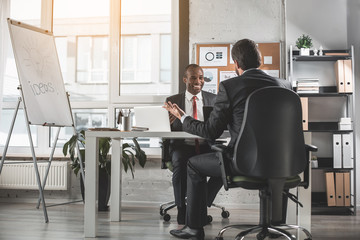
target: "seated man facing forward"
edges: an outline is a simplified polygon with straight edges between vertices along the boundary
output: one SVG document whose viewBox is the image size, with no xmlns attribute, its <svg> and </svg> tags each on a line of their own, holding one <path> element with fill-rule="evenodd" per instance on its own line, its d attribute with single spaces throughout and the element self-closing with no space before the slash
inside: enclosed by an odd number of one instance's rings
<svg viewBox="0 0 360 240">
<path fill-rule="evenodd" d="M 210 152 L 210 146 L 207 141 L 198 139 L 174 139 L 170 141 L 169 148 L 169 158 L 171 159 L 173 167 L 173 175 L 172 180 L 174 192 L 175 202 L 178 210 L 177 221 L 179 225 L 185 225 L 185 220 L 186 206 L 187 176 L 186 172 L 188 159 L 197 154 Z M 213 106 L 215 101 L 216 95 L 202 90 L 204 83 L 204 76 L 202 68 L 195 64 L 191 64 L 186 67 L 183 77 L 183 80 L 186 85 L 186 91 L 169 97 L 165 100 L 175 103 L 186 112 L 186 114 L 200 121 L 204 121 L 203 106 Z M 183 131 L 182 124 L 179 119 L 170 114 L 171 127 L 172 131 Z M 214 187 L 214 193 L 210 194 L 214 199 L 222 184 Z M 209 200 L 212 202 L 213 199 Z"/>
<path fill-rule="evenodd" d="M 261 64 L 261 56 L 254 41 L 247 39 L 242 39 L 233 46 L 231 54 L 235 64 L 235 69 L 238 76 L 220 83 L 219 90 L 213 110 L 209 118 L 206 122 L 201 122 L 186 114 L 178 105 L 171 102 L 165 103 L 164 107 L 182 122 L 182 129 L 187 132 L 193 134 L 209 139 L 217 139 L 227 127 L 231 135 L 231 139 L 227 147 L 226 153 L 231 157 L 234 150 L 234 146 L 240 131 L 244 115 L 245 105 L 247 97 L 253 92 L 258 89 L 269 86 L 278 86 L 290 89 L 290 82 L 275 78 L 270 76 L 258 68 Z M 207 207 L 207 188 L 208 186 L 207 177 L 210 177 L 209 182 L 216 182 L 222 185 L 221 173 L 218 160 L 215 153 L 207 153 L 191 157 L 188 162 L 187 175 L 187 205 L 185 226 L 181 229 L 171 230 L 170 232 L 173 236 L 184 239 L 204 239 L 204 231 L 203 227 L 206 225 Z"/>
</svg>

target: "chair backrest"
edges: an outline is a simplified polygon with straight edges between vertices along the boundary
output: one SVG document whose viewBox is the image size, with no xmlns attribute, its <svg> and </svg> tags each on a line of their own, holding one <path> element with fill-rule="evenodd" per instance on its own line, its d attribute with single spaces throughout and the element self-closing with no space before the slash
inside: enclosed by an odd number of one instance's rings
<svg viewBox="0 0 360 240">
<path fill-rule="evenodd" d="M 250 94 L 247 100 L 244 116 L 244 120 L 235 147 L 234 156 L 232 162 L 233 167 L 238 174 L 266 179 L 269 178 L 284 178 L 296 175 L 304 171 L 306 164 L 305 148 L 302 124 L 302 110 L 299 96 L 291 90 L 279 87 L 265 87 L 257 90 Z"/>
</svg>

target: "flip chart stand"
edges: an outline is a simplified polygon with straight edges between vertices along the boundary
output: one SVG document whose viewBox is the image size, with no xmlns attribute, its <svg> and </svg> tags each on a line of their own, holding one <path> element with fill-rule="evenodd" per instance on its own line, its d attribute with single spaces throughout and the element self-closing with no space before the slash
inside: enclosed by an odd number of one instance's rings
<svg viewBox="0 0 360 240">
<path fill-rule="evenodd" d="M 23 100 L 23 95 L 22 90 L 20 85 L 18 88 L 20 91 L 22 97 L 19 97 L 18 100 L 7 138 L 2 157 L 0 164 L 0 174 L 1 174 L 4 163 L 9 145 L 11 137 L 20 105 L 21 102 L 23 102 L 23 107 L 25 119 L 26 126 L 27 130 L 34 167 L 39 193 L 39 197 L 38 202 L 36 208 L 39 208 L 41 202 L 42 202 L 43 212 L 46 224 L 49 220 L 44 195 L 44 191 L 48 174 L 50 169 L 58 138 L 62 126 L 58 126 L 58 128 L 55 139 L 53 144 L 52 149 L 48 162 L 48 164 L 43 181 L 43 184 L 41 184 L 40 176 L 38 168 L 37 160 L 36 156 L 30 128 L 30 124 L 25 103 Z M 80 170 L 82 179 L 85 183 L 85 176 L 79 146 L 77 142 L 77 150 L 78 156 L 80 160 Z M 53 124 L 43 124 L 43 126 L 56 126 Z M 74 130 L 74 134 L 76 134 L 76 130 L 74 124 L 72 126 Z M 68 100 L 68 104 L 70 105 L 68 95 L 67 96 Z"/>
</svg>

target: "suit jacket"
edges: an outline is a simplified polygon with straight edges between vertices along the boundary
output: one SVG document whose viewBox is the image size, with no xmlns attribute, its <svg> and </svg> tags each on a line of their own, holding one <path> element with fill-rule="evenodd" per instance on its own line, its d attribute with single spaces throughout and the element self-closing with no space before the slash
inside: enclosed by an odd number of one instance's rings
<svg viewBox="0 0 360 240">
<path fill-rule="evenodd" d="M 171 101 L 169 102 L 175 103 L 183 110 L 185 110 L 185 92 L 184 92 L 171 96 L 166 99 L 166 102 Z M 216 95 L 212 93 L 204 91 L 201 91 L 203 99 L 203 106 L 213 106 L 215 102 Z M 171 126 L 171 130 L 174 131 L 183 131 L 181 121 L 178 119 L 176 119 Z"/>
<path fill-rule="evenodd" d="M 272 77 L 259 69 L 249 69 L 240 76 L 221 82 L 219 86 L 219 90 L 213 110 L 207 122 L 201 122 L 190 117 L 186 117 L 183 124 L 183 130 L 189 133 L 213 140 L 217 139 L 223 132 L 227 128 L 229 131 L 231 138 L 227 150 L 227 152 L 231 155 L 243 121 L 246 99 L 252 92 L 260 88 L 271 86 L 278 86 L 291 89 L 291 86 L 289 82 L 285 80 Z"/>
<path fill-rule="evenodd" d="M 166 140 L 163 141 L 162 152 L 162 162 L 165 163 L 169 161 L 171 161 L 171 154 L 173 150 L 175 150 L 177 146 L 184 144 L 184 139 L 172 139 L 168 141 Z M 166 102 L 171 101 L 169 102 L 176 103 L 181 109 L 185 110 L 185 92 L 184 92 L 171 96 L 166 99 Z M 203 91 L 202 92 L 203 102 L 203 106 L 213 106 L 215 102 L 216 96 L 215 94 L 209 92 Z M 179 119 L 176 119 L 171 126 L 171 130 L 174 131 L 183 131 L 183 125 Z M 163 163 L 162 168 L 166 168 Z"/>
</svg>

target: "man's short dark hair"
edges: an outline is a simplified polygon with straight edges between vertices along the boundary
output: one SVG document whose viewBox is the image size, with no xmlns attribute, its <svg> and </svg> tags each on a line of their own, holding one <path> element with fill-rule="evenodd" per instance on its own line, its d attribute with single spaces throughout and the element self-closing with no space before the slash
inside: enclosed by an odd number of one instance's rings
<svg viewBox="0 0 360 240">
<path fill-rule="evenodd" d="M 203 71 L 201 67 L 199 65 L 195 64 L 189 64 L 185 69 L 184 71 L 183 78 L 187 78 L 188 77 L 187 74 L 188 70 L 191 69 L 195 69 L 199 68 Z"/>
<path fill-rule="evenodd" d="M 232 58 L 238 62 L 238 68 L 239 66 L 242 70 L 246 70 L 252 68 L 258 68 L 261 64 L 261 55 L 259 51 L 255 42 L 249 39 L 243 39 L 238 41 L 237 41 L 234 45 L 231 52 Z"/>
</svg>

